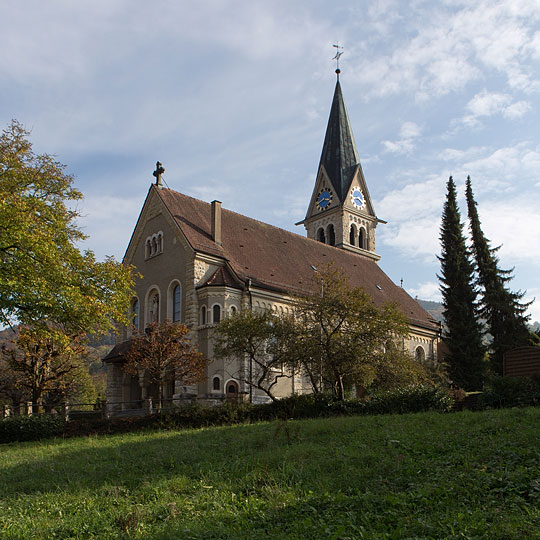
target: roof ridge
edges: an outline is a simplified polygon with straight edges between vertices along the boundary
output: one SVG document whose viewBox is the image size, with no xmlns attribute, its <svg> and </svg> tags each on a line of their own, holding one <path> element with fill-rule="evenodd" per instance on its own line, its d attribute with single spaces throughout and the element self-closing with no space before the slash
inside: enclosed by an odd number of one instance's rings
<svg viewBox="0 0 540 540">
<path fill-rule="evenodd" d="M 277 226 L 277 225 L 270 224 L 227 208 L 222 206 L 222 212 L 236 215 L 240 217 L 260 224 L 266 227 L 276 229 L 290 235 L 310 242 L 315 243 L 319 246 L 328 248 L 341 249 L 337 247 L 322 243 L 316 240 Z M 189 198 L 193 200 L 211 207 L 211 203 L 202 200 L 179 192 L 171 188 L 163 188 L 159 190 L 157 190 L 162 192 L 166 190 L 172 193 L 180 196 Z M 364 257 L 351 251 L 350 253 L 357 255 L 363 259 Z"/>
</svg>

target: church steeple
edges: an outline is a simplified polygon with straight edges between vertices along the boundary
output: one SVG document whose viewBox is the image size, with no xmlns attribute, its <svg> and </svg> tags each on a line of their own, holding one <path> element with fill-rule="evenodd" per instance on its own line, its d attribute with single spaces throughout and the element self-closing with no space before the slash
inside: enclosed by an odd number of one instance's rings
<svg viewBox="0 0 540 540">
<path fill-rule="evenodd" d="M 331 183 L 340 201 L 344 201 L 356 169 L 360 162 L 351 126 L 343 98 L 338 74 L 329 118 L 319 165 L 324 167 Z"/>
<path fill-rule="evenodd" d="M 298 224 L 303 223 L 310 238 L 344 249 L 352 251 L 376 261 L 381 257 L 375 253 L 375 229 L 380 220 L 376 217 L 362 169 L 340 84 L 338 67 L 337 79 L 314 189 L 305 219 Z"/>
</svg>

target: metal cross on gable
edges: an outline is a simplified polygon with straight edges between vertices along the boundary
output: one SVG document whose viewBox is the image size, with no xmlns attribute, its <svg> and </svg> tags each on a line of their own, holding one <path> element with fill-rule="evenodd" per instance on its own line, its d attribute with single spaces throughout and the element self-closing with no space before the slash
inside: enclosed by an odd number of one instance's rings
<svg viewBox="0 0 540 540">
<path fill-rule="evenodd" d="M 341 56 L 344 53 L 339 49 L 343 50 L 343 46 L 339 46 L 339 42 L 338 44 L 333 44 L 333 47 L 336 48 L 336 53 L 333 59 L 336 60 L 336 73 L 340 74 L 339 64 L 339 60 Z"/>
<path fill-rule="evenodd" d="M 162 163 L 158 161 L 156 164 L 156 169 L 153 173 L 153 175 L 156 179 L 156 185 L 160 186 L 162 185 L 162 181 L 161 176 L 165 171 L 164 166 L 163 168 Z"/>
</svg>

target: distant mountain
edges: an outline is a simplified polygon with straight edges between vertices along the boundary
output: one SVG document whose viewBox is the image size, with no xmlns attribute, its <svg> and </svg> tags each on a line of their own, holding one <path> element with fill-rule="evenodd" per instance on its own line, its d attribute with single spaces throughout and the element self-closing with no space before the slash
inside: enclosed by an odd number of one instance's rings
<svg viewBox="0 0 540 540">
<path fill-rule="evenodd" d="M 422 307 L 436 320 L 444 324 L 443 307 L 442 303 L 433 301 L 423 300 L 416 298 L 416 300 L 419 304 Z M 536 332 L 540 331 L 540 322 L 536 321 L 528 324 L 532 331 Z"/>
<path fill-rule="evenodd" d="M 423 300 L 416 298 L 416 300 L 420 306 L 426 310 L 435 320 L 442 323 L 444 322 L 443 311 L 443 307 L 442 303 L 433 301 Z"/>
</svg>

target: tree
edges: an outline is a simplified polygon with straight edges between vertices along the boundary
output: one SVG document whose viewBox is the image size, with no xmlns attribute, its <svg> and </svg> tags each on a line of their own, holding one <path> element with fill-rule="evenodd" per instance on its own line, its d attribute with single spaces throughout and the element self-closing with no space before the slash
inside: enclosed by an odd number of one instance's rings
<svg viewBox="0 0 540 540">
<path fill-rule="evenodd" d="M 285 344 L 285 334 L 290 330 L 286 318 L 277 316 L 270 311 L 256 312 L 248 308 L 244 308 L 234 315 L 221 321 L 214 331 L 214 354 L 216 358 L 234 357 L 240 360 L 241 370 L 240 379 L 247 383 L 250 392 L 249 401 L 253 402 L 253 388 L 259 389 L 268 395 L 272 400 L 276 400 L 273 391 L 280 379 L 292 377 L 291 373 L 283 369 L 284 358 L 287 351 Z"/>
<path fill-rule="evenodd" d="M 13 121 L 0 137 L 0 325 L 22 324 L 23 328 L 14 347 L 8 352 L 11 368 L 20 374 L 34 401 L 39 406 L 54 380 L 59 380 L 74 369 L 72 360 L 78 355 L 88 333 L 99 335 L 115 329 L 115 323 L 127 324 L 134 277 L 132 268 L 118 263 L 111 257 L 99 263 L 91 251 L 80 252 L 76 244 L 85 237 L 75 223 L 80 214 L 73 208 L 83 195 L 73 187 L 73 178 L 64 172 L 65 167 L 46 154 L 36 155 L 28 138 L 28 134 L 18 122 Z"/>
<path fill-rule="evenodd" d="M 76 337 L 70 341 L 62 330 L 57 330 L 51 324 L 46 334 L 40 327 L 21 327 L 12 346 L 2 346 L 2 355 L 10 370 L 14 387 L 23 390 L 25 395 L 33 402 L 34 412 L 39 412 L 47 399 L 49 405 L 55 405 L 77 394 L 76 389 L 81 387 L 83 381 L 88 375 L 81 361 L 80 356 L 84 350 L 81 340 Z"/>
<path fill-rule="evenodd" d="M 500 270 L 496 253 L 500 246 L 496 248 L 491 248 L 489 240 L 483 234 L 477 208 L 477 204 L 474 198 L 470 177 L 468 176 L 466 186 L 466 195 L 472 242 L 472 247 L 475 257 L 477 267 L 478 279 L 482 291 L 481 314 L 487 321 L 492 338 L 491 347 L 492 366 L 495 372 L 502 375 L 504 353 L 513 348 L 530 344 L 530 334 L 527 324 L 529 317 L 526 313 L 529 303 L 521 303 L 524 293 L 510 291 L 507 286 L 508 282 L 512 279 L 512 270 Z"/>
<path fill-rule="evenodd" d="M 184 385 L 196 384 L 204 379 L 208 362 L 201 353 L 194 348 L 187 336 L 189 329 L 184 325 L 167 322 L 158 323 L 154 322 L 147 327 L 144 333 L 137 334 L 132 339 L 130 347 L 125 356 L 126 362 L 123 368 L 126 373 L 134 375 L 144 375 L 150 383 L 158 384 L 158 408 L 162 405 L 164 394 L 163 389 L 168 380 L 181 380 Z"/>
<path fill-rule="evenodd" d="M 443 210 L 440 233 L 441 249 L 441 272 L 440 279 L 446 329 L 443 338 L 449 350 L 446 360 L 449 367 L 449 374 L 453 383 L 466 390 L 480 390 L 483 384 L 483 361 L 485 350 L 482 341 L 482 331 L 478 316 L 478 308 L 476 304 L 477 292 L 474 285 L 474 268 L 465 241 L 462 224 L 457 202 L 455 182 L 450 176 L 447 186 L 447 195 Z"/>
<path fill-rule="evenodd" d="M 29 133 L 17 122 L 13 121 L 0 138 L 0 324 L 8 325 L 17 322 L 30 326 L 39 325 L 43 333 L 47 332 L 47 322 L 63 326 L 70 335 L 90 332 L 99 334 L 113 328 L 115 320 L 127 324 L 127 316 L 133 282 L 132 269 L 107 258 L 104 262 L 97 262 L 92 251 L 80 252 L 75 244 L 85 237 L 75 223 L 80 214 L 73 207 L 82 196 L 73 186 L 73 178 L 64 172 L 65 167 L 46 154 L 36 155 L 28 138 Z"/>
<path fill-rule="evenodd" d="M 318 292 L 299 299 L 295 312 L 296 330 L 292 338 L 292 345 L 289 358 L 294 367 L 301 368 L 306 373 L 315 391 L 330 387 L 338 400 L 344 399 L 346 385 L 354 384 L 366 388 L 376 380 L 381 361 L 390 360 L 390 356 L 384 352 L 392 350 L 391 344 L 408 335 L 410 329 L 404 316 L 393 303 L 377 307 L 367 293 L 360 288 L 351 288 L 348 283 L 344 274 L 330 266 L 314 276 L 315 285 L 314 290 Z"/>
</svg>

